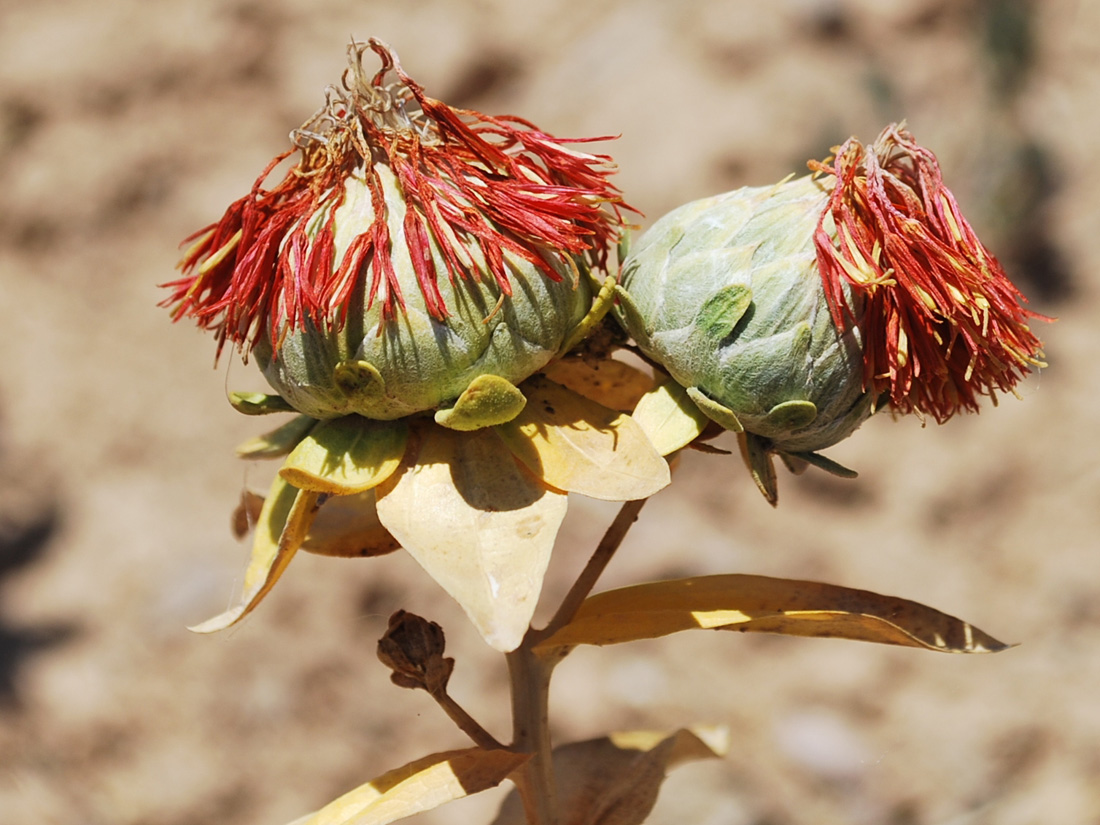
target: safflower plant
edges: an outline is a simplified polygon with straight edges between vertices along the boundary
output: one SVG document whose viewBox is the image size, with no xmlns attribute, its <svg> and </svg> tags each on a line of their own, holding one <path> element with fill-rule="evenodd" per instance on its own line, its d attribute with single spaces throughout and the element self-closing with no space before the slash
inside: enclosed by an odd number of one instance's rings
<svg viewBox="0 0 1100 825">
<path fill-rule="evenodd" d="M 851 138 L 802 178 L 726 193 L 684 205 L 655 222 L 628 251 L 628 206 L 611 182 L 612 159 L 580 148 L 597 138 L 561 140 L 520 118 L 457 109 L 431 97 L 405 72 L 392 48 L 374 38 L 349 46 L 349 67 L 322 107 L 219 220 L 191 237 L 166 303 L 175 319 L 190 318 L 258 364 L 274 392 L 230 394 L 231 404 L 246 415 L 291 414 L 279 427 L 238 447 L 241 458 L 283 460 L 267 496 L 245 495 L 237 511 L 237 531 L 252 534 L 251 558 L 237 605 L 191 629 L 207 634 L 240 622 L 269 593 L 299 550 L 340 557 L 371 557 L 404 549 L 462 607 L 482 639 L 508 659 L 513 716 L 511 741 L 492 735 L 447 694 L 453 666 L 440 625 L 402 610 L 394 614 L 377 650 L 397 686 L 427 691 L 474 744 L 469 748 L 435 753 L 366 782 L 295 824 L 388 823 L 511 780 L 516 785 L 496 823 L 643 822 L 654 803 L 661 778 L 675 763 L 723 754 L 726 733 L 715 728 L 617 732 L 596 740 L 553 746 L 548 727 L 549 686 L 554 667 L 579 645 L 610 645 L 692 629 L 733 630 L 844 638 L 959 653 L 996 652 L 1007 646 L 959 619 L 907 600 L 825 584 L 732 573 L 644 583 L 592 595 L 597 580 L 649 497 L 671 483 L 670 466 L 686 451 L 725 453 L 707 443 L 721 431 L 735 432 L 752 480 L 772 505 L 777 502 L 776 456 L 794 473 L 812 466 L 844 476 L 856 475 L 822 454 L 880 409 L 945 421 L 1013 388 L 1043 360 L 1024 300 L 963 218 L 933 156 L 901 125 L 890 126 L 870 145 Z M 546 627 L 531 626 L 544 575 L 571 493 L 624 504 Z M 268 182 L 293 154 L 297 159 L 272 187 Z"/>
</svg>

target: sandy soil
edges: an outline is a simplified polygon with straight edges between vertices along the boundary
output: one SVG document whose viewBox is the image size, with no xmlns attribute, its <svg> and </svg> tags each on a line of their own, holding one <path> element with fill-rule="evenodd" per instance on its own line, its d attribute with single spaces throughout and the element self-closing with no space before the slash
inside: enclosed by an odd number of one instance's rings
<svg viewBox="0 0 1100 825">
<path fill-rule="evenodd" d="M 735 745 L 728 759 L 679 769 L 650 821 L 715 825 L 1096 825 L 1100 817 L 1100 591 L 1096 377 L 1098 286 L 1100 4 L 1081 1 L 825 0 L 650 2 L 443 2 L 38 0 L 0 3 L 0 686 L 0 822 L 105 825 L 255 825 L 288 821 L 376 773 L 463 740 L 425 696 L 392 687 L 372 650 L 390 612 L 401 606 L 442 622 L 458 664 L 454 694 L 492 730 L 507 731 L 503 665 L 404 553 L 362 563 L 302 557 L 258 613 L 238 629 L 209 639 L 183 628 L 221 609 L 235 592 L 247 550 L 228 535 L 228 515 L 243 484 L 262 485 L 269 467 L 239 465 L 231 448 L 260 427 L 225 404 L 223 388 L 261 388 L 248 367 L 212 370 L 213 341 L 191 328 L 169 324 L 156 284 L 171 279 L 179 241 L 238 197 L 340 74 L 349 35 L 384 37 L 430 92 L 455 104 L 523 115 L 558 135 L 618 134 L 619 185 L 651 217 L 694 197 L 778 179 L 853 132 L 869 140 L 886 122 L 906 117 L 917 138 L 937 152 L 964 210 L 1041 310 L 1061 319 L 1041 329 L 1051 366 L 997 408 L 938 427 L 878 417 L 832 454 L 862 475 L 847 483 L 812 475 L 783 478 L 779 510 L 768 509 L 734 459 L 690 455 L 672 489 L 654 498 L 603 583 L 725 571 L 814 578 L 919 599 L 1021 646 L 997 656 L 957 657 L 843 642 L 702 634 L 574 654 L 555 679 L 556 736 L 563 742 L 626 727 L 673 728 L 699 720 L 731 725 Z M 613 514 L 603 504 L 575 501 L 546 589 L 553 602 Z M 488 822 L 502 794 L 490 793 L 420 818 L 423 823 Z"/>
</svg>

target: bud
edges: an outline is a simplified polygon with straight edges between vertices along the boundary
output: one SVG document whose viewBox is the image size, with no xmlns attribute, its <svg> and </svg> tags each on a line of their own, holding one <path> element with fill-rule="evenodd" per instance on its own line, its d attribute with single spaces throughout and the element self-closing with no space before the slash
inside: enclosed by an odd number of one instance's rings
<svg viewBox="0 0 1100 825">
<path fill-rule="evenodd" d="M 391 680 L 400 687 L 425 689 L 433 693 L 444 692 L 454 667 L 454 659 L 442 655 L 445 648 L 445 635 L 439 624 L 399 609 L 390 617 L 387 630 L 378 643 L 377 654 L 380 661 L 392 670 Z"/>
<path fill-rule="evenodd" d="M 489 373 L 516 384 L 548 363 L 588 311 L 591 301 L 587 271 L 606 266 L 607 249 L 618 238 L 620 197 L 606 179 L 614 169 L 609 157 L 578 152 L 524 120 L 456 109 L 431 98 L 404 72 L 391 48 L 373 38 L 367 43 L 352 43 L 342 88 L 329 88 L 326 105 L 292 135 L 299 161 L 274 188 L 265 189 L 266 178 L 295 148 L 276 158 L 257 180 L 250 194 L 231 205 L 219 222 L 197 233 L 181 264 L 184 277 L 170 284 L 174 318 L 190 317 L 217 334 L 219 354 L 227 340 L 255 356 L 272 386 L 298 411 L 319 419 L 355 413 L 375 419 L 392 419 L 436 407 L 459 396 L 476 377 Z M 372 77 L 362 64 L 368 50 L 380 57 L 382 66 Z"/>
<path fill-rule="evenodd" d="M 872 411 L 872 398 L 863 388 L 860 331 L 838 332 L 825 301 L 812 240 L 819 217 L 830 193 L 823 184 L 808 177 L 776 186 L 747 188 L 687 204 L 666 215 L 645 233 L 623 268 L 624 321 L 644 353 L 659 362 L 679 384 L 689 388 L 703 411 L 727 427 L 767 438 L 778 452 L 812 452 L 832 445 L 849 435 Z M 857 307 L 862 301 L 845 288 L 845 294 Z"/>
<path fill-rule="evenodd" d="M 850 140 L 835 149 L 835 159 L 809 164 L 815 175 L 767 187 L 747 188 L 681 206 L 657 222 L 642 238 L 621 272 L 620 316 L 643 352 L 661 364 L 707 416 L 729 429 L 746 433 L 746 457 L 765 494 L 774 501 L 774 483 L 769 456 L 778 453 L 795 469 L 805 460 L 836 471 L 844 470 L 815 453 L 849 436 L 879 405 L 930 416 L 942 423 L 960 410 L 978 411 L 978 396 L 1010 390 L 1041 361 L 1040 343 L 1026 324 L 1039 316 L 1021 306 L 1024 300 L 966 222 L 941 178 L 938 163 L 902 126 L 890 126 L 869 146 Z"/>
</svg>

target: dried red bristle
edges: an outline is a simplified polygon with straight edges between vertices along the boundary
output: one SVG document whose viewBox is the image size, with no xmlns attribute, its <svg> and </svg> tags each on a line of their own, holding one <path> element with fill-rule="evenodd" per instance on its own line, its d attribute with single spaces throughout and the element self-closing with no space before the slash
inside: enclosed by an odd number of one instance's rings
<svg viewBox="0 0 1100 825">
<path fill-rule="evenodd" d="M 977 411 L 979 396 L 1009 391 L 1041 361 L 1041 341 L 1028 329 L 1028 319 L 1048 320 L 1022 306 L 1026 301 L 964 219 L 951 192 L 943 185 L 938 161 L 930 151 L 916 144 L 908 130 L 896 125 L 886 128 L 871 146 L 864 146 L 852 138 L 836 149 L 832 162 L 809 162 L 812 170 L 835 176 L 835 185 L 814 236 L 820 272 L 833 319 L 840 330 L 860 327 L 864 350 L 864 386 L 877 394 L 885 394 L 896 410 L 930 415 L 941 423 L 960 410 Z M 865 297 L 862 313 L 856 318 L 842 291 L 844 281 Z M 824 227 L 830 217 L 836 228 L 835 242 Z"/>
<path fill-rule="evenodd" d="M 260 175 L 249 194 L 231 205 L 220 220 L 187 239 L 195 242 L 179 264 L 185 276 L 166 285 L 173 293 L 166 301 L 175 318 L 192 317 L 201 327 L 218 331 L 219 351 L 228 339 L 247 353 L 266 333 L 276 347 L 283 333 L 309 322 L 324 330 L 344 324 L 349 296 L 367 273 L 367 301 L 383 301 L 383 318 L 392 319 L 405 304 L 391 258 L 388 212 L 374 163 L 389 165 L 407 201 L 403 230 L 428 313 L 440 321 L 448 316 L 431 251 L 432 241 L 441 252 L 449 280 L 477 278 L 466 249 L 476 248 L 503 294 L 512 294 L 504 253 L 520 256 L 555 281 L 561 278 L 546 256 L 586 256 L 593 267 L 606 268 L 608 248 L 618 240 L 625 204 L 608 179 L 615 169 L 609 156 L 580 153 L 564 146 L 608 138 L 558 139 L 513 116 L 491 117 L 472 110 L 456 109 L 429 97 L 402 69 L 393 50 L 377 39 L 351 45 L 342 89 L 330 89 L 327 104 L 294 134 L 301 159 L 273 189 L 264 189 L 266 179 L 294 150 L 281 154 Z M 356 237 L 340 261 L 335 263 L 333 215 L 344 198 L 343 184 L 352 173 L 367 178 L 375 215 L 372 224 Z M 380 57 L 383 66 L 368 79 L 361 62 L 368 48 Z M 306 231 L 307 221 L 325 208 L 322 226 Z M 384 78 L 391 72 L 399 79 L 387 85 Z"/>
</svg>

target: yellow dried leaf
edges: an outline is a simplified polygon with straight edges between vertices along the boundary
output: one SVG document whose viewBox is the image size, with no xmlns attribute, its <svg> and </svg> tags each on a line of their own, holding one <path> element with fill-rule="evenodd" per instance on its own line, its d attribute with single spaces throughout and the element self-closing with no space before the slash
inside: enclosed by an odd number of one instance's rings
<svg viewBox="0 0 1100 825">
<path fill-rule="evenodd" d="M 728 751 L 729 735 L 725 728 L 700 726 L 675 732 L 635 731 L 614 733 L 606 737 L 556 747 L 553 752 L 553 765 L 562 825 L 639 825 L 652 810 L 661 784 L 668 770 L 683 762 L 723 756 Z M 526 821 L 518 795 L 514 791 L 506 799 L 493 825 L 525 825 Z"/>
<path fill-rule="evenodd" d="M 675 381 L 670 379 L 653 388 L 640 399 L 631 416 L 637 422 L 661 455 L 667 455 L 687 445 L 704 432 L 710 420 L 689 398 L 685 389 Z"/>
<path fill-rule="evenodd" d="M 552 362 L 542 372 L 547 378 L 572 390 L 577 393 L 610 409 L 625 412 L 633 411 L 640 398 L 654 386 L 654 379 L 648 374 L 626 362 L 610 359 L 594 361 L 579 357 L 569 357 Z"/>
<path fill-rule="evenodd" d="M 519 754 L 504 750 L 487 750 L 472 748 L 433 754 L 389 772 L 343 795 L 316 812 L 296 820 L 290 825 L 382 825 L 435 808 L 445 803 L 484 791 L 497 785 L 530 758 L 530 754 Z"/>
<path fill-rule="evenodd" d="M 996 652 L 1009 647 L 974 626 L 915 602 L 865 591 L 813 582 L 744 575 L 719 575 L 648 583 L 597 594 L 586 600 L 571 623 L 539 644 L 539 648 L 569 647 L 580 644 L 604 645 L 662 636 L 684 630 L 703 628 L 776 633 L 785 635 L 842 638 L 960 653 Z"/>
<path fill-rule="evenodd" d="M 405 451 L 408 438 L 408 425 L 402 421 L 375 421 L 356 415 L 320 422 L 291 452 L 280 471 L 282 477 L 298 488 L 333 495 L 351 495 L 373 488 L 390 476 L 397 468 Z"/>
<path fill-rule="evenodd" d="M 317 512 L 319 495 L 313 492 L 298 490 L 277 476 L 262 507 L 254 535 L 250 562 L 245 574 L 242 596 L 237 605 L 221 614 L 190 628 L 193 632 L 208 633 L 229 627 L 249 613 L 271 589 L 285 570 L 302 543 Z"/>
<path fill-rule="evenodd" d="M 346 557 L 362 557 L 382 555 L 399 549 L 400 544 L 379 521 L 374 490 L 368 490 L 358 494 L 328 498 L 321 507 L 300 549 L 319 555 Z"/>
<path fill-rule="evenodd" d="M 647 498 L 670 483 L 668 466 L 641 429 L 629 416 L 615 412 L 545 378 L 537 376 L 522 384 L 529 403 L 514 421 L 494 428 L 518 459 L 540 478 L 553 487 L 603 500 L 620 501 Z"/>
<path fill-rule="evenodd" d="M 431 424 L 424 429 L 419 451 L 411 450 L 401 470 L 377 488 L 378 518 L 415 560 L 461 605 L 484 638 L 495 650 L 510 651 L 519 645 L 533 615 L 557 531 L 566 512 L 567 496 L 550 489 L 521 468 L 494 432 L 486 430 L 460 434 Z"/>
</svg>

